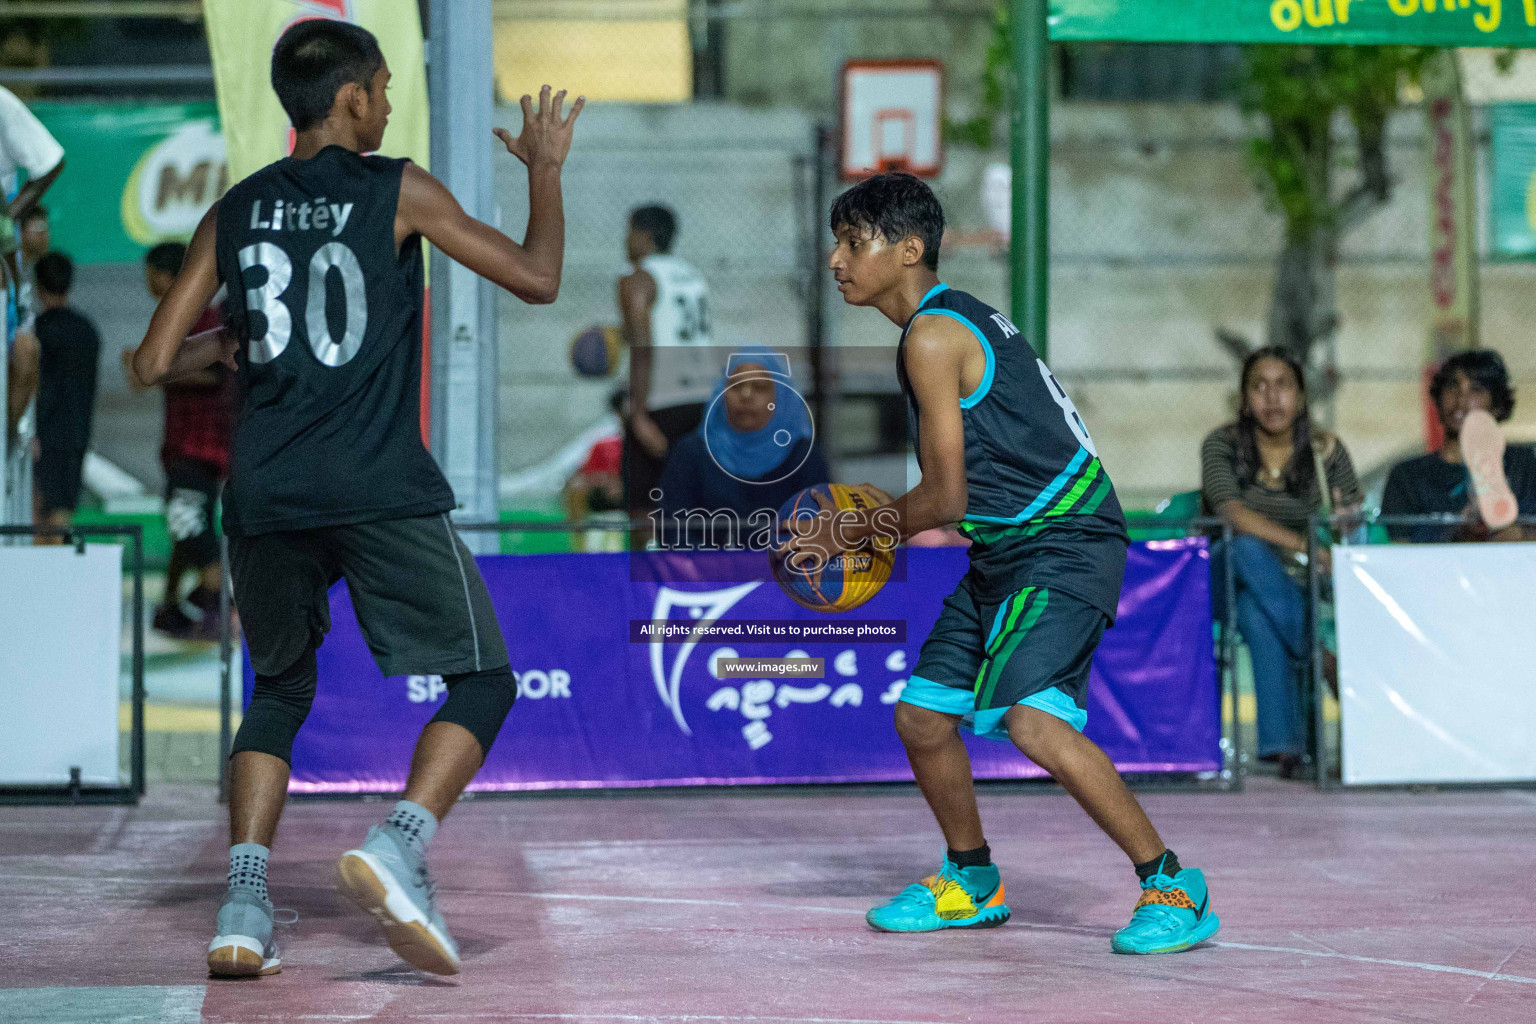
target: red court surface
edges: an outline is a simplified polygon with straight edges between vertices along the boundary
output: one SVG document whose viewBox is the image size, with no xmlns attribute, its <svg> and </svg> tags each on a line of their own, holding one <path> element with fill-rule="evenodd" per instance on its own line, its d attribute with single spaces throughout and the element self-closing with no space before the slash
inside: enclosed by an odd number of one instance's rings
<svg viewBox="0 0 1536 1024">
<path fill-rule="evenodd" d="M 1131 868 L 1064 794 L 986 791 L 982 807 L 1015 917 L 999 930 L 896 936 L 868 931 L 862 912 L 934 868 L 942 846 L 914 790 L 529 797 L 462 804 L 431 847 L 443 910 L 464 951 L 465 973 L 443 980 L 409 970 L 383 945 L 373 924 L 333 891 L 333 859 L 387 811 L 388 803 L 310 803 L 291 806 L 272 858 L 273 898 L 301 919 L 281 932 L 285 967 L 278 977 L 228 982 L 208 979 L 202 961 L 226 864 L 221 816 L 210 788 L 159 786 L 139 809 L 0 807 L 0 1021 L 45 1024 L 116 1022 L 421 1021 L 761 1022 L 771 1024 L 963 1022 L 1536 1022 L 1536 794 L 1526 791 L 1319 793 L 1300 785 L 1258 780 L 1243 794 L 1147 794 L 1149 811 L 1186 864 L 1206 869 L 1223 926 L 1215 941 L 1180 955 L 1138 958 L 1112 955 L 1108 940 L 1137 897 Z"/>
</svg>

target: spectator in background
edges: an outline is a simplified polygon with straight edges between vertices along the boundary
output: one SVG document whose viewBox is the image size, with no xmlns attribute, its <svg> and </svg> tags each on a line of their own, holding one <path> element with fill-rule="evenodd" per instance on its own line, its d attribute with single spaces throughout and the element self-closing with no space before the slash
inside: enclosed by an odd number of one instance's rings
<svg viewBox="0 0 1536 1024">
<path fill-rule="evenodd" d="M 90 442 L 100 350 L 100 336 L 90 320 L 67 304 L 74 266 L 65 254 L 50 252 L 38 259 L 35 269 L 35 294 L 39 309 L 34 325 L 40 353 L 36 440 L 37 444 L 33 497 L 35 526 L 62 530 L 70 527 L 78 502 L 84 460 Z M 39 538 L 39 543 L 63 543 L 63 537 Z"/>
<path fill-rule="evenodd" d="M 51 233 L 47 208 L 37 205 L 27 212 L 20 221 L 19 275 L 18 304 L 19 330 L 32 333 L 36 316 L 41 311 L 34 294 L 34 269 L 39 261 L 51 250 Z"/>
<path fill-rule="evenodd" d="M 1499 424 L 1510 418 L 1516 399 L 1503 358 L 1494 350 L 1476 350 L 1457 354 L 1446 361 L 1431 380 L 1430 394 L 1447 439 L 1440 451 L 1409 459 L 1394 466 L 1387 479 L 1381 509 L 1383 515 L 1455 514 L 1465 517 L 1460 525 L 1388 526 L 1392 539 L 1419 542 L 1483 541 L 1519 541 L 1527 534 L 1518 524 L 1492 534 L 1482 522 L 1470 484 L 1460 441 L 1461 426 L 1471 410 L 1488 411 Z M 1536 453 L 1529 445 L 1507 447 L 1503 462 L 1504 473 L 1522 513 L 1536 512 Z"/>
<path fill-rule="evenodd" d="M 625 510 L 621 467 L 622 451 L 622 426 L 612 433 L 599 438 L 591 447 L 583 463 L 568 479 L 563 491 L 568 522 L 583 523 L 596 516 L 600 525 L 619 526 L 619 531 L 591 529 L 573 534 L 575 549 L 579 551 L 623 550 L 611 544 L 616 540 L 622 545 L 625 535 L 621 529 L 628 520 Z M 628 389 L 618 389 L 610 395 L 610 407 L 621 424 L 625 413 Z"/>
<path fill-rule="evenodd" d="M 166 479 L 166 526 L 173 545 L 167 569 L 164 597 L 152 620 L 155 630 L 180 639 L 217 639 L 219 634 L 218 609 L 223 576 L 215 519 L 219 490 L 228 473 L 234 404 L 232 375 L 223 365 L 218 365 L 164 385 L 164 434 L 160 455 Z M 179 273 L 187 248 L 181 243 L 165 242 L 150 249 L 145 258 L 145 285 L 157 302 L 165 296 Z M 193 328 L 193 334 L 217 328 L 223 322 L 216 304 L 208 308 Z M 184 600 L 180 597 L 186 573 L 195 573 L 197 582 Z M 132 349 L 122 354 L 130 382 L 136 382 L 131 365 Z"/>
<path fill-rule="evenodd" d="M 38 362 L 37 342 L 30 332 L 20 333 L 18 291 L 22 280 L 16 254 L 16 226 L 23 221 L 63 170 L 64 150 L 42 124 L 10 90 L 0 86 L 0 193 L 5 201 L 0 204 L 0 273 L 6 288 L 7 434 L 14 429 L 37 387 Z M 29 180 L 20 184 L 20 171 L 25 171 Z"/>
<path fill-rule="evenodd" d="M 623 450 L 623 471 L 627 504 L 632 516 L 641 516 L 656 505 L 650 494 L 660 482 L 674 442 L 698 426 L 720 367 L 713 355 L 707 305 L 707 283 L 691 264 L 671 254 L 678 223 L 672 211 L 662 206 L 646 206 L 631 212 L 624 248 L 634 272 L 619 278 L 618 293 L 623 337 L 631 350 L 629 412 Z"/>
<path fill-rule="evenodd" d="M 765 346 L 747 346 L 730 355 L 726 372 L 717 381 L 702 425 L 676 441 L 661 481 L 659 502 L 669 544 L 708 548 L 745 545 L 755 527 L 750 518 L 759 511 L 774 513 L 801 489 L 830 481 L 827 463 L 815 441 L 810 412 L 793 386 L 788 357 Z M 733 544 L 727 544 L 726 532 L 710 517 L 723 511 L 732 524 Z M 694 516 L 690 529 L 689 512 L 702 513 Z"/>
<path fill-rule="evenodd" d="M 1202 496 L 1207 511 L 1230 522 L 1236 533 L 1229 550 L 1219 550 L 1213 561 L 1213 579 L 1226 580 L 1220 557 L 1233 559 L 1237 625 L 1251 653 L 1257 705 L 1259 755 L 1278 764 L 1283 778 L 1293 775 L 1304 751 L 1298 672 L 1308 656 L 1304 625 L 1308 517 L 1325 510 L 1343 511 L 1358 505 L 1363 498 L 1348 452 L 1336 436 L 1312 428 L 1302 365 L 1288 350 L 1267 346 L 1251 354 L 1243 365 L 1240 381 L 1240 409 L 1237 421 L 1209 433 L 1202 445 Z M 1328 549 L 1319 547 L 1320 571 L 1328 568 Z"/>
</svg>

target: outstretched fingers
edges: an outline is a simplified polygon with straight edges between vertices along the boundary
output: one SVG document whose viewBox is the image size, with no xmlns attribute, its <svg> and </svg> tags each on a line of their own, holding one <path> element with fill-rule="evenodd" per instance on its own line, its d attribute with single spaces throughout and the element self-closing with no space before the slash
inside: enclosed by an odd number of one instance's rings
<svg viewBox="0 0 1536 1024">
<path fill-rule="evenodd" d="M 568 115 L 562 123 L 562 127 L 569 128 L 575 121 L 577 117 L 584 107 L 585 103 L 585 96 L 578 96 Z"/>
</svg>

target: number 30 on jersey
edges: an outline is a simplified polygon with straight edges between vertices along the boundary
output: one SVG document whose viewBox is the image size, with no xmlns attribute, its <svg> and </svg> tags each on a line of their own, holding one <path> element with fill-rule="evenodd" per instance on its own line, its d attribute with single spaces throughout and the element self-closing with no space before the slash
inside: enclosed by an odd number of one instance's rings
<svg viewBox="0 0 1536 1024">
<path fill-rule="evenodd" d="M 311 351 L 322 365 L 340 367 L 356 356 L 366 332 L 367 320 L 366 287 L 362 269 L 354 252 L 344 243 L 332 241 L 319 248 L 309 263 L 308 295 L 303 324 Z M 282 298 L 292 284 L 293 264 L 287 253 L 273 242 L 260 242 L 239 250 L 238 261 L 242 274 L 258 265 L 267 271 L 264 285 L 246 290 L 247 312 L 263 314 L 267 326 L 260 336 L 253 334 L 249 342 L 248 357 L 253 364 L 270 363 L 286 350 L 292 337 L 294 313 Z M 345 330 L 339 342 L 331 332 L 327 306 L 327 278 L 332 269 L 339 273 L 345 301 Z"/>
</svg>

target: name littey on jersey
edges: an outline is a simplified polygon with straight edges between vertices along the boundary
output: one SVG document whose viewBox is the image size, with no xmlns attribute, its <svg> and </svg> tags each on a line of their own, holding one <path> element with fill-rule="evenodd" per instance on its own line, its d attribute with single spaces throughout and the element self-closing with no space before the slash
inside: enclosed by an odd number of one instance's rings
<svg viewBox="0 0 1536 1024">
<path fill-rule="evenodd" d="M 334 238 L 341 234 L 352 214 L 355 204 L 351 202 L 343 204 L 329 203 L 323 196 L 297 204 L 278 199 L 267 204 L 264 220 L 263 200 L 252 202 L 249 223 L 250 230 L 268 230 L 276 232 L 316 231 L 329 232 Z"/>
</svg>

